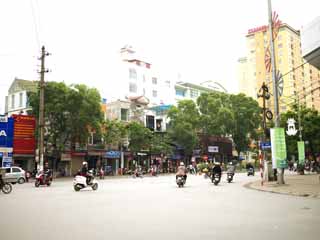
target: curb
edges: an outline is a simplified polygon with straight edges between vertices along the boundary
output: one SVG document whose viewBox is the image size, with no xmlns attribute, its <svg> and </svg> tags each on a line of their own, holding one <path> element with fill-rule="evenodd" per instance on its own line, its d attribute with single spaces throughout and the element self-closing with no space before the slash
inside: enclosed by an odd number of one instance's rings
<svg viewBox="0 0 320 240">
<path fill-rule="evenodd" d="M 254 182 L 250 182 L 243 185 L 243 187 L 247 188 L 248 189 L 262 192 L 266 192 L 275 194 L 286 195 L 298 197 L 313 198 L 320 198 L 320 196 L 317 194 L 304 194 L 283 192 L 271 190 L 258 188 L 257 187 L 253 187 L 252 185 L 257 182 L 261 182 L 260 181 L 256 181 Z"/>
</svg>

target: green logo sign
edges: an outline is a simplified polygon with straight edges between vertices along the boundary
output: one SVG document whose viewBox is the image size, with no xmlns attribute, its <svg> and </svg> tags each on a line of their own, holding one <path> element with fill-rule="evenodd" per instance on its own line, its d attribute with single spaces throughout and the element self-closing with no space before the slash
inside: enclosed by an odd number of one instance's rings
<svg viewBox="0 0 320 240">
<path fill-rule="evenodd" d="M 272 156 L 273 168 L 287 168 L 287 154 L 286 150 L 285 133 L 284 128 L 272 128 L 274 129 L 270 129 L 271 143 Z"/>
<path fill-rule="evenodd" d="M 299 141 L 297 142 L 298 146 L 298 154 L 299 164 L 304 165 L 305 161 L 305 146 L 304 141 Z"/>
</svg>

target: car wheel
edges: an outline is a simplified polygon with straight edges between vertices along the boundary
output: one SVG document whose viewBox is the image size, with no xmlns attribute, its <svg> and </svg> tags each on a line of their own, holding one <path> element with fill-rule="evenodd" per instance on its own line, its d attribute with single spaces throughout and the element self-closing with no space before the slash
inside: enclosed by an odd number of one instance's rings
<svg viewBox="0 0 320 240">
<path fill-rule="evenodd" d="M 21 177 L 22 178 L 19 178 L 17 182 L 20 184 L 21 184 L 25 183 L 25 179 Z"/>
</svg>

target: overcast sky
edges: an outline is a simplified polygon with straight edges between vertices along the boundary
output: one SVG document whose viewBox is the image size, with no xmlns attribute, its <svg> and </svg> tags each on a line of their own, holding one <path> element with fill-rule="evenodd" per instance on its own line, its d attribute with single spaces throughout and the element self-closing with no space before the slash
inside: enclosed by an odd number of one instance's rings
<svg viewBox="0 0 320 240">
<path fill-rule="evenodd" d="M 267 24 L 267 0 L 110 0 L 0 0 L 0 113 L 4 112 L 4 100 L 10 85 L 15 77 L 26 79 L 39 79 L 37 72 L 39 63 L 38 58 L 42 44 L 52 54 L 47 60 L 46 65 L 52 72 L 46 75 L 46 80 L 64 81 L 69 84 L 74 83 L 84 83 L 102 90 L 103 95 L 103 86 L 113 86 L 110 77 L 113 64 L 121 47 L 126 44 L 132 45 L 139 53 L 147 58 L 153 65 L 160 69 L 162 74 L 171 80 L 175 80 L 180 72 L 181 80 L 198 83 L 208 80 L 218 81 L 222 84 L 231 92 L 237 92 L 237 59 L 245 55 L 245 35 L 249 28 Z M 277 11 L 280 19 L 297 29 L 319 16 L 320 0 L 272 0 L 273 10 Z"/>
</svg>

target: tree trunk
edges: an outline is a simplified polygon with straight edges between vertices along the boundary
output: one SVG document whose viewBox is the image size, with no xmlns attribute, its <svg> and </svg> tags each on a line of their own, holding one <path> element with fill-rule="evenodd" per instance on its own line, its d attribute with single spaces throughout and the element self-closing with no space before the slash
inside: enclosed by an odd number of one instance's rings
<svg viewBox="0 0 320 240">
<path fill-rule="evenodd" d="M 284 168 L 280 168 L 282 169 L 278 169 L 277 178 L 278 184 L 281 185 L 285 184 L 284 177 Z"/>
</svg>

